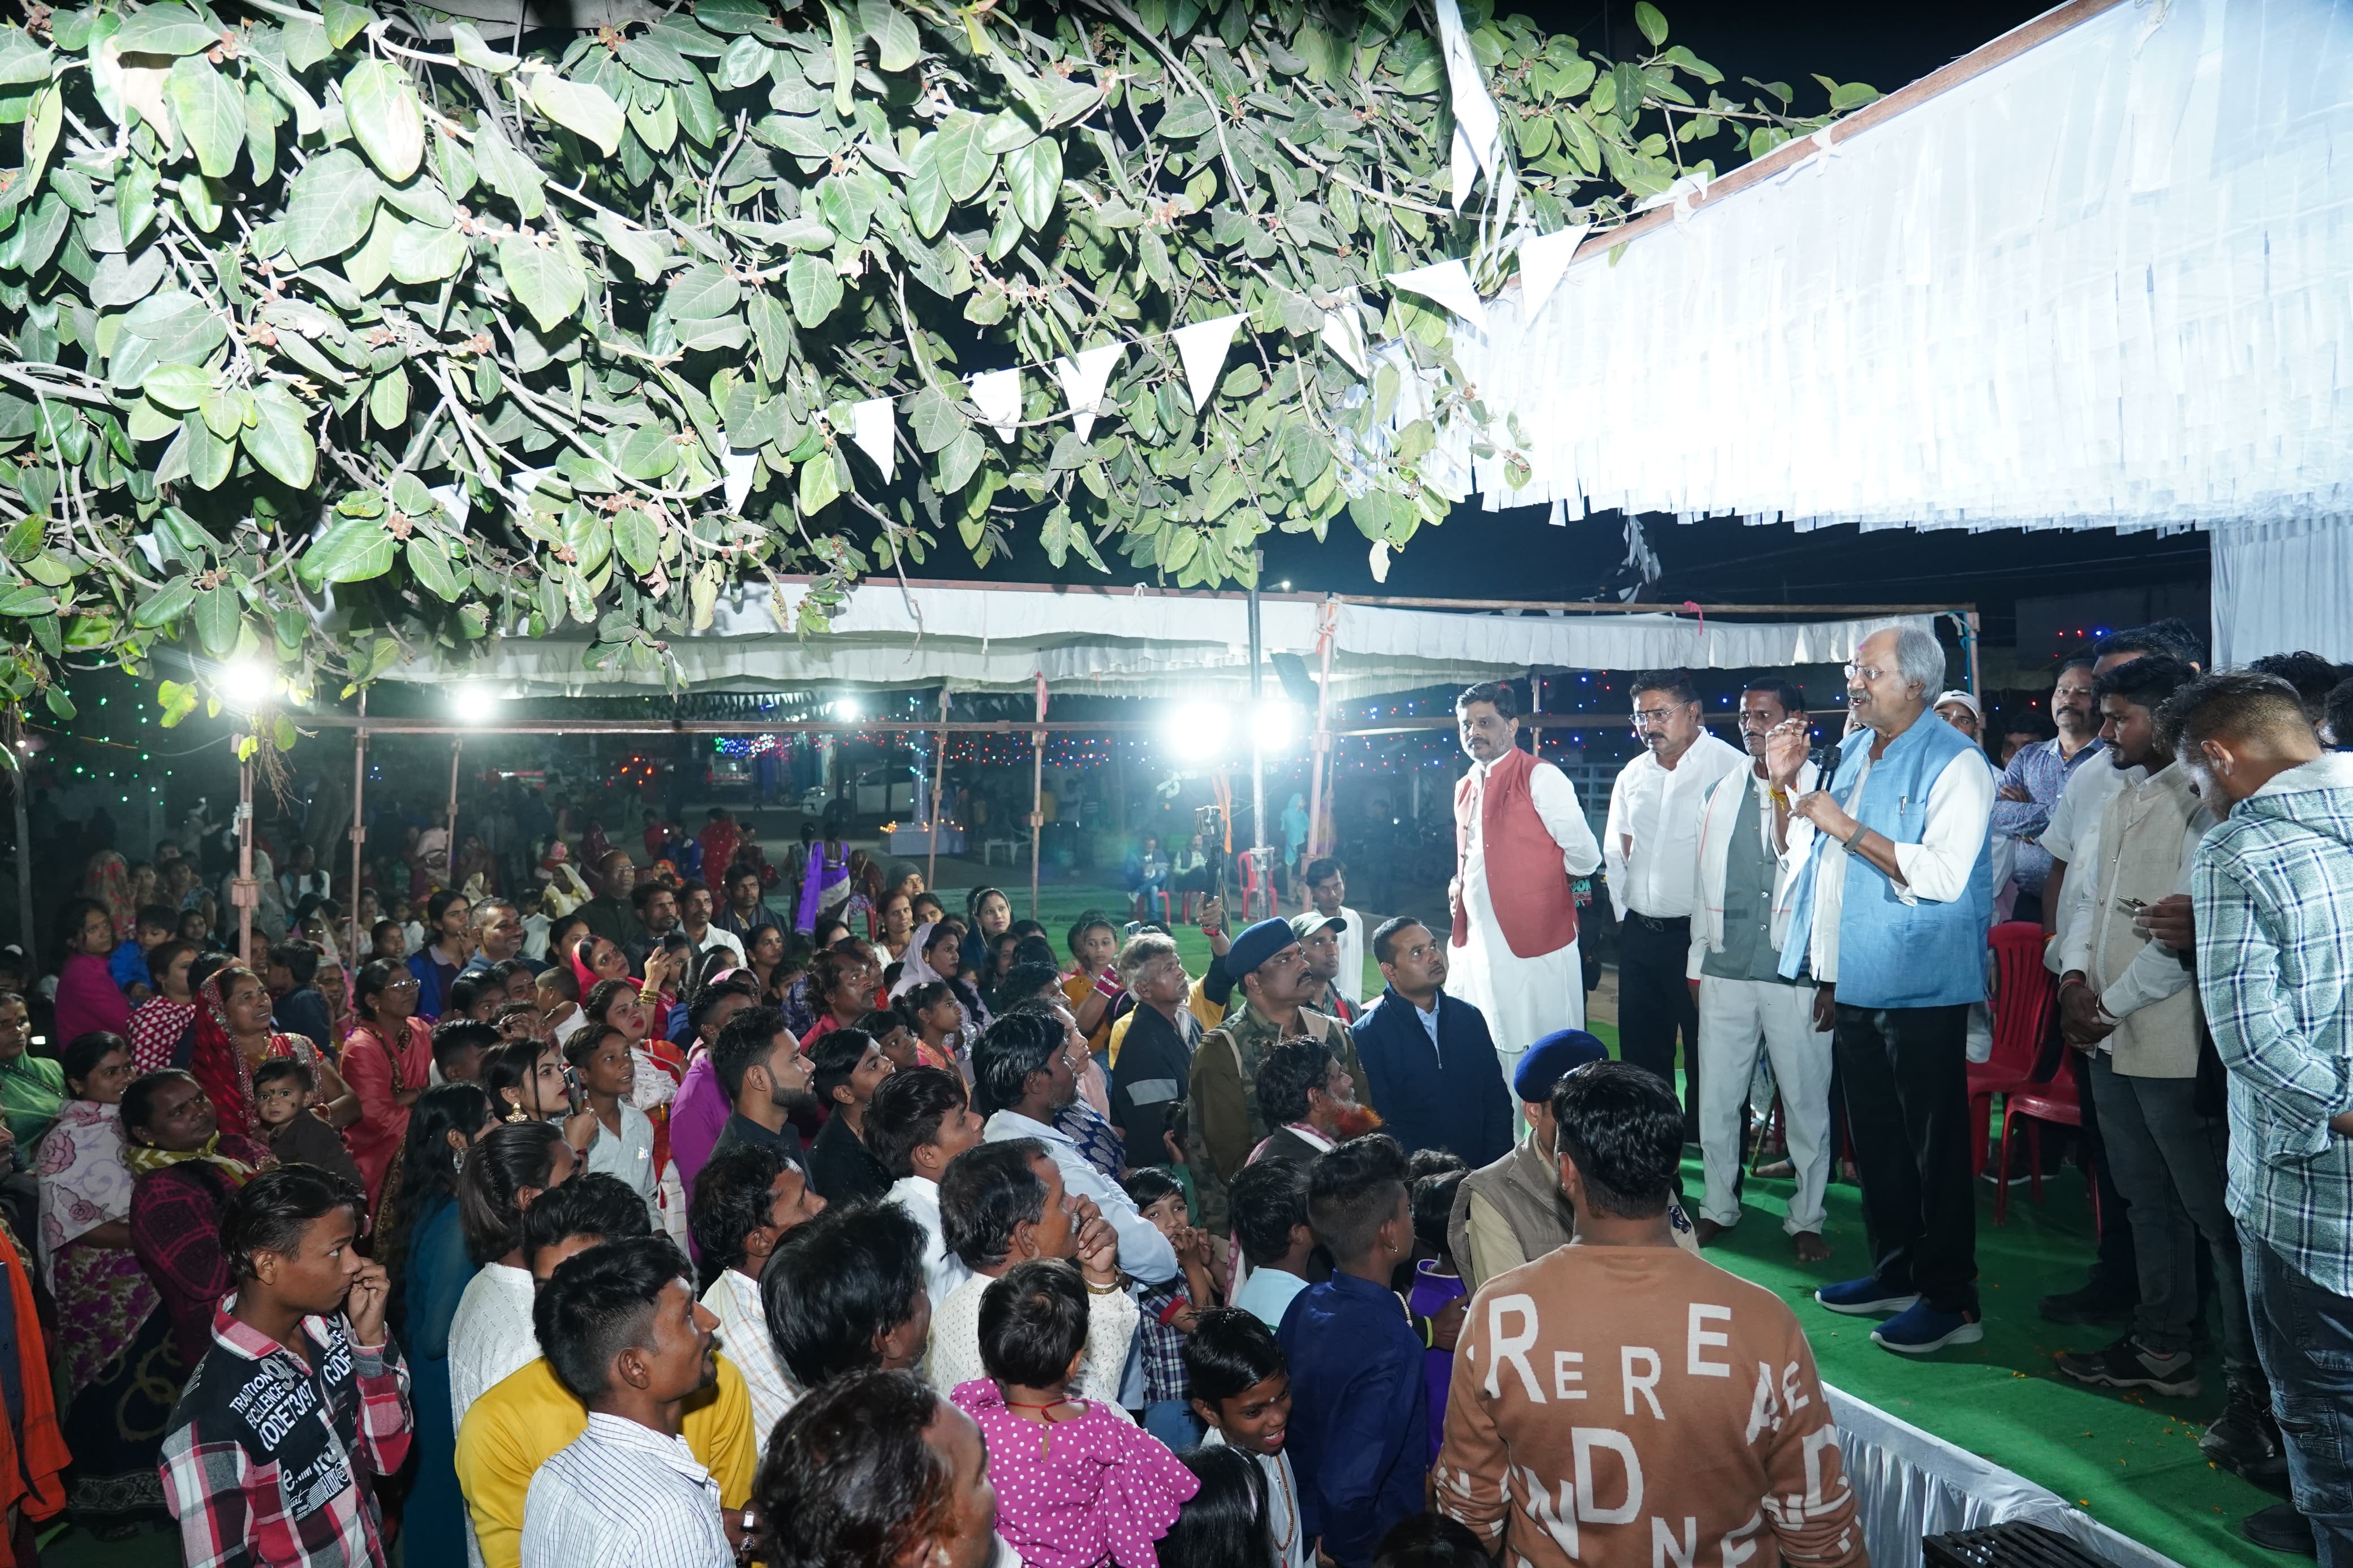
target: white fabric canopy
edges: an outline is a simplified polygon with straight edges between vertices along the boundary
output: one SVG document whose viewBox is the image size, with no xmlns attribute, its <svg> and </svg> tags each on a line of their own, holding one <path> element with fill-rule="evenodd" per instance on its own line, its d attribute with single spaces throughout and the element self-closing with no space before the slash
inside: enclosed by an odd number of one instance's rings
<svg viewBox="0 0 2353 1568">
<path fill-rule="evenodd" d="M 2353 7 L 2320 0 L 2172 0 L 2114 5 L 1967 81 L 1841 140 L 1778 176 L 1725 195 L 1629 242 L 1616 264 L 1581 257 L 1531 322 L 1515 287 L 1488 306 L 1485 331 L 1455 323 L 1461 367 L 1498 421 L 1514 412 L 1526 437 L 1489 459 L 1471 458 L 1471 430 L 1450 431 L 1459 492 L 1480 491 L 1490 508 L 1561 499 L 1575 512 L 1606 509 L 1884 527 L 2159 528 L 2285 522 L 2353 511 Z M 1502 472 L 1509 447 L 1524 452 L 1535 477 L 1514 491 Z M 2341 627 L 2348 578 L 2329 579 Z"/>
<path fill-rule="evenodd" d="M 2212 541 L 2213 655 L 2217 665 L 2241 664 L 2267 653 L 2306 649 L 2339 662 L 2353 661 L 2353 517 L 2326 516 L 2287 522 L 2217 527 Z"/>
<path fill-rule="evenodd" d="M 776 604 L 756 594 L 721 602 L 709 634 L 671 642 L 688 687 L 701 690 L 764 691 L 802 687 L 944 685 L 965 690 L 1026 690 L 1041 673 L 1055 692 L 1229 700 L 1246 697 L 1249 685 L 1247 610 L 1240 598 L 1103 588 L 1031 589 L 922 584 L 905 588 L 883 579 L 860 584 L 825 630 L 801 636 L 786 628 L 807 590 L 788 584 Z M 1529 668 L 1775 668 L 1842 661 L 1869 632 L 1892 624 L 1934 628 L 1931 616 L 1736 625 L 1652 614 L 1556 615 L 1458 614 L 1344 604 L 1334 605 L 1333 696 L 1341 699 L 1521 675 Z M 585 638 L 500 638 L 464 668 L 425 661 L 395 669 L 392 679 L 433 682 L 464 677 L 506 697 L 595 695 L 634 684 L 659 689 L 660 673 L 586 668 Z M 1267 653 L 1297 653 L 1317 667 L 1320 602 L 1271 597 L 1261 604 L 1262 645 Z"/>
</svg>

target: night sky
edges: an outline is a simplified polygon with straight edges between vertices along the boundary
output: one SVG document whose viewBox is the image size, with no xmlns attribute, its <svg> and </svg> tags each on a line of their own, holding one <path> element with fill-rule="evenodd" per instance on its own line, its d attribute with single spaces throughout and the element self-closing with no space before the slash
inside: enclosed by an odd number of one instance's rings
<svg viewBox="0 0 2353 1568">
<path fill-rule="evenodd" d="M 2206 579 L 2206 537 L 2000 531 L 1978 535 L 1831 528 L 1802 534 L 1785 525 L 1749 527 L 1729 519 L 1681 527 L 1665 516 L 1645 519 L 1645 538 L 1661 561 L 1663 577 L 1641 596 L 1664 603 L 1976 603 L 1984 613 L 1989 641 L 2007 642 L 2018 596 Z M 1742 76 L 1801 85 L 1800 109 L 1820 107 L 1815 72 L 1893 91 L 2042 13 L 2035 0 L 1980 0 L 1935 6 L 1894 6 L 1878 0 L 1659 0 L 1672 35 L 1736 83 Z M 1610 512 L 1557 529 L 1546 526 L 1542 508 L 1487 513 L 1464 506 L 1440 531 L 1424 531 L 1393 564 L 1386 585 L 1372 581 L 1366 542 L 1343 514 L 1321 546 L 1311 536 L 1267 535 L 1267 582 L 1306 591 L 1567 600 L 1616 599 L 1627 584 L 1623 519 Z M 1576 37 L 1589 50 L 1634 47 L 1632 0 L 1497 5 Z M 1030 541 L 978 573 L 950 533 L 921 575 L 1103 582 L 1081 563 L 1057 573 Z M 1134 582 L 1138 572 L 1108 552 L 1113 582 Z"/>
</svg>

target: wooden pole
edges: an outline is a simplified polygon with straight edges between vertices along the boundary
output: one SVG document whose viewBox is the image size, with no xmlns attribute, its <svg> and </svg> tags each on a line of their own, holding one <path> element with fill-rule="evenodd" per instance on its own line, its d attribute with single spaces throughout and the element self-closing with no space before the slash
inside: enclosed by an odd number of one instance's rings
<svg viewBox="0 0 2353 1568">
<path fill-rule="evenodd" d="M 1039 919 L 1039 858 L 1042 836 L 1042 751 L 1045 731 L 1032 731 L 1033 758 L 1033 791 L 1032 808 L 1029 818 L 1032 832 L 1032 847 L 1029 908 L 1031 920 Z"/>
<path fill-rule="evenodd" d="M 1278 902 L 1271 868 L 1268 866 L 1263 757 L 1260 731 L 1260 709 L 1262 701 L 1261 633 L 1257 578 L 1262 564 L 1262 552 L 1253 552 L 1253 573 L 1247 600 L 1247 616 L 1250 706 L 1248 717 L 1250 736 L 1252 823 L 1250 851 L 1252 863 L 1266 889 L 1268 916 L 1274 914 Z M 1244 920 L 1247 924 L 1256 913 L 1245 894 Z"/>
<path fill-rule="evenodd" d="M 1968 690 L 1982 697 L 1979 660 L 1980 620 L 1978 612 L 1973 609 L 1962 613 L 1963 639 L 1968 663 Z"/>
<path fill-rule="evenodd" d="M 16 846 L 17 884 L 21 945 L 27 955 L 37 955 L 40 951 L 35 932 L 32 858 L 33 849 L 28 818 L 29 756 L 25 742 L 21 708 L 10 707 L 4 738 L 10 750 L 12 808 Z"/>
<path fill-rule="evenodd" d="M 930 823 L 931 826 L 925 880 L 926 888 L 934 887 L 936 880 L 936 864 L 944 754 L 948 735 L 944 730 L 934 731 L 934 753 L 931 788 Z M 944 684 L 940 690 L 940 713 L 943 723 L 946 721 L 951 702 L 950 689 Z"/>
<path fill-rule="evenodd" d="M 364 809 L 366 770 L 367 731 L 364 727 L 354 731 L 354 773 L 350 835 L 352 845 L 352 880 L 345 892 L 349 914 L 347 932 L 349 960 L 354 969 L 362 951 L 358 894 L 362 887 L 364 871 L 364 847 L 366 836 Z M 365 719 L 367 693 L 364 688 L 359 696 L 360 719 Z"/>
</svg>

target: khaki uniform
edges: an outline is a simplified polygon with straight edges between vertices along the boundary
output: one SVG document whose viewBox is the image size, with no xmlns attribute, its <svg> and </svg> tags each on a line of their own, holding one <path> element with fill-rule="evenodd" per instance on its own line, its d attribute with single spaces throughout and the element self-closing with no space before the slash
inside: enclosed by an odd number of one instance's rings
<svg viewBox="0 0 2353 1568">
<path fill-rule="evenodd" d="M 1225 1186 L 1269 1131 L 1255 1099 L 1255 1077 L 1267 1053 L 1285 1037 L 1253 1005 L 1247 1003 L 1223 1024 L 1205 1034 L 1191 1060 L 1186 1146 L 1199 1200 L 1196 1222 L 1214 1235 L 1224 1235 L 1229 1225 Z M 1370 1104 L 1368 1083 L 1348 1031 L 1327 1016 L 1303 1007 L 1296 1034 L 1315 1036 L 1331 1049 L 1354 1079 L 1359 1104 Z"/>
</svg>

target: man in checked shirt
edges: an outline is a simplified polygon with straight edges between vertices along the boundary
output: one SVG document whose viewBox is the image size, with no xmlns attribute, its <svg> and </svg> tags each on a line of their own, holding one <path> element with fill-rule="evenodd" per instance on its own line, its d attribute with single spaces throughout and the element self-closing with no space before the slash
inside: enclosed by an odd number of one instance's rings
<svg viewBox="0 0 2353 1568">
<path fill-rule="evenodd" d="M 185 1568 L 380 1568 L 389 1561 L 373 1482 L 399 1469 L 409 1447 L 412 1421 L 406 1369 L 385 1331 L 386 1275 L 353 1249 L 365 1202 L 356 1186 L 314 1167 L 295 1164 L 250 1175 L 228 1201 L 222 1223 L 222 1242 L 237 1287 L 214 1313 L 213 1342 L 170 1419 L 159 1467 L 165 1501 L 180 1524 Z"/>
</svg>

